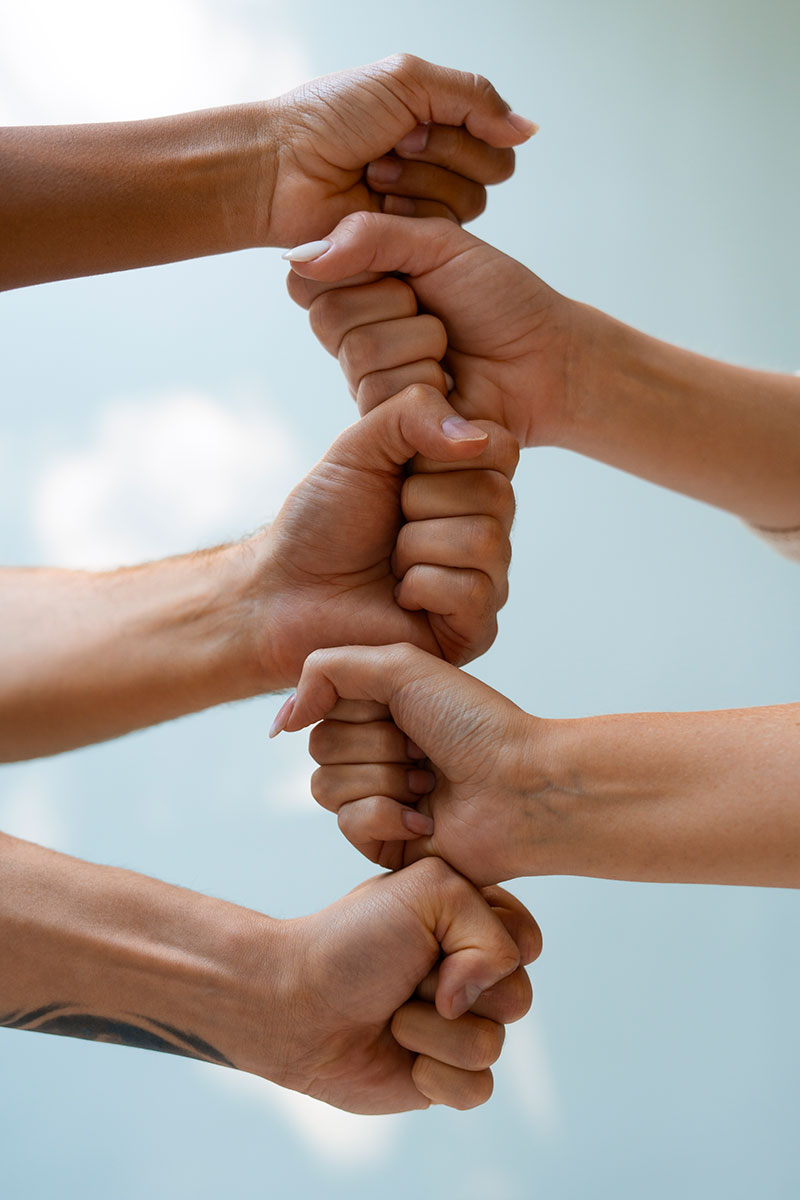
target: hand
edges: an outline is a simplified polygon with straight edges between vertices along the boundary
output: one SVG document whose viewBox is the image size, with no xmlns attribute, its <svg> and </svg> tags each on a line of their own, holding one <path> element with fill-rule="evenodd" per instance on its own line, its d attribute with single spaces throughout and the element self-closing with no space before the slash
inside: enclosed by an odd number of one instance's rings
<svg viewBox="0 0 800 1200">
<path fill-rule="evenodd" d="M 385 211 L 417 216 L 449 216 L 463 222 L 479 215 L 485 204 L 485 185 L 504 181 L 513 173 L 514 157 L 511 147 L 527 140 L 537 129 L 533 123 L 515 115 L 485 78 L 443 68 L 403 53 L 368 66 L 313 80 L 277 100 L 275 136 L 278 157 L 263 244 L 288 246 L 325 235 L 345 214 L 358 210 Z"/>
<path fill-rule="evenodd" d="M 426 855 L 438 855 L 478 885 L 531 873 L 531 851 L 542 823 L 536 797 L 549 791 L 541 765 L 546 745 L 540 733 L 547 723 L 537 721 L 488 686 L 411 646 L 348 647 L 314 653 L 305 664 L 294 703 L 276 724 L 293 731 L 326 718 L 311 734 L 311 754 L 322 765 L 313 778 L 312 791 L 323 807 L 337 813 L 341 831 L 370 860 L 395 870 Z M 378 711 L 375 702 L 389 707 Z"/>
<path fill-rule="evenodd" d="M 309 310 L 314 331 L 329 351 L 338 356 L 363 413 L 386 398 L 388 388 L 406 378 L 394 370 L 415 355 L 424 372 L 416 377 L 435 383 L 438 359 L 456 383 L 449 399 L 465 417 L 490 419 L 508 428 L 521 446 L 560 443 L 574 419 L 570 411 L 570 345 L 576 307 L 517 262 L 448 222 L 433 220 L 414 222 L 403 218 L 361 213 L 345 218 L 321 244 L 288 253 L 295 276 L 288 281 L 291 297 Z M 416 298 L 413 303 L 396 279 L 373 282 L 378 272 L 401 272 L 412 285 Z M 416 299 L 428 313 L 424 324 L 407 321 L 416 311 Z M 316 252 L 316 258 L 304 260 L 304 255 Z"/>
<path fill-rule="evenodd" d="M 532 992 L 521 963 L 532 962 L 541 951 L 541 935 L 534 920 L 520 902 L 499 888 L 486 889 L 483 896 L 442 862 L 433 859 L 395 874 L 374 878 L 315 916 L 285 923 L 285 959 L 290 978 L 284 990 L 286 1017 L 272 1023 L 268 1036 L 284 1025 L 279 1065 L 269 1067 L 268 1078 L 347 1110 L 362 1113 L 383 1113 L 425 1108 L 433 1101 L 464 1110 L 487 1101 L 492 1091 L 491 1065 L 501 1053 L 505 1023 L 520 1019 L 529 1009 Z M 266 1059 L 271 1062 L 276 1051 L 269 1048 Z"/>
<path fill-rule="evenodd" d="M 272 526 L 249 543 L 258 558 L 251 582 L 256 655 L 264 665 L 265 686 L 276 688 L 295 684 L 308 654 L 319 646 L 408 640 L 449 661 L 466 662 L 489 647 L 496 633 L 496 614 L 507 596 L 508 534 L 513 513 L 513 495 L 509 481 L 516 464 L 517 448 L 507 432 L 486 422 L 475 428 L 457 417 L 440 393 L 430 388 L 414 388 L 393 399 L 344 432 L 309 476 L 290 495 Z M 417 453 L 412 476 L 406 479 L 406 463 Z"/>
</svg>

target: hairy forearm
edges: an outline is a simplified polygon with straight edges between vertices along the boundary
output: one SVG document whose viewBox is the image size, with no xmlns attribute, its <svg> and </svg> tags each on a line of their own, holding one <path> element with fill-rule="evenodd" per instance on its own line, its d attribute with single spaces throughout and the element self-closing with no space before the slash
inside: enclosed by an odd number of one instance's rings
<svg viewBox="0 0 800 1200">
<path fill-rule="evenodd" d="M 800 527 L 800 378 L 732 366 L 662 343 L 584 305 L 575 305 L 573 343 L 576 348 L 571 367 L 569 407 L 574 416 L 566 443 L 569 448 L 739 515 L 754 524 L 770 528 Z"/>
<path fill-rule="evenodd" d="M 268 1073 L 272 1064 L 266 1031 L 282 989 L 281 924 L 258 913 L 120 869 L 91 864 L 0 834 L 0 940 L 3 946 L 3 969 L 0 973 L 0 1024 L 8 1027 L 123 1044 L 202 1059 L 217 1064 Z"/>
<path fill-rule="evenodd" d="M 532 791 L 525 806 L 522 837 L 528 873 L 572 874 L 630 880 L 800 887 L 800 704 L 715 712 L 620 715 L 543 723 L 532 738 L 531 778 L 542 778 L 542 765 L 547 784 Z"/>
<path fill-rule="evenodd" d="M 52 280 L 146 266 L 246 248 L 260 243 L 267 235 L 275 168 L 274 107 L 269 101 L 134 122 L 66 126 L 16 127 L 0 130 L 0 288 L 11 288 Z"/>
<path fill-rule="evenodd" d="M 254 584 L 252 545 L 245 543 L 107 573 L 38 569 L 5 568 L 0 574 L 0 762 L 50 754 L 113 737 L 190 712 L 269 689 L 270 681 L 258 656 L 254 628 L 266 618 L 264 597 Z"/>
</svg>

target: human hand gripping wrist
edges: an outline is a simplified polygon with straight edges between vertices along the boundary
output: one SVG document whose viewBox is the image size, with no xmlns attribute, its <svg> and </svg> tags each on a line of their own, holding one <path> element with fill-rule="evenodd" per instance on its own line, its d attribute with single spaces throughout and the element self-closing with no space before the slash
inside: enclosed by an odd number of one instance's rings
<svg viewBox="0 0 800 1200">
<path fill-rule="evenodd" d="M 511 147 L 526 141 L 536 130 L 534 123 L 513 113 L 488 81 L 474 74 L 443 68 L 407 54 L 398 54 L 373 64 L 313 80 L 272 102 L 271 113 L 276 129 L 277 160 L 269 203 L 263 207 L 267 227 L 261 233 L 262 244 L 285 246 L 324 236 L 343 215 L 357 210 L 388 211 L 417 216 L 447 216 L 463 222 L 477 216 L 485 205 L 485 185 L 503 181 L 513 173 L 514 157 Z"/>
<path fill-rule="evenodd" d="M 486 422 L 475 427 L 461 420 L 437 390 L 422 387 L 408 390 L 344 432 L 314 470 L 290 495 L 272 526 L 249 543 L 255 557 L 251 581 L 253 653 L 263 665 L 264 689 L 296 684 L 306 656 L 319 646 L 408 640 L 452 661 L 466 662 L 490 646 L 496 632 L 496 614 L 506 597 L 513 496 L 509 480 L 516 463 L 517 449 L 507 432 Z M 480 494 L 478 512 L 471 480 L 478 473 L 491 478 Z M 416 454 L 416 475 L 406 480 L 407 463 Z"/>
<path fill-rule="evenodd" d="M 326 348 L 338 357 L 362 413 L 386 398 L 389 386 L 402 385 L 406 377 L 397 370 L 415 356 L 420 378 L 439 387 L 445 370 L 455 383 L 450 398 L 455 408 L 469 419 L 488 418 L 507 427 L 521 446 L 565 443 L 573 420 L 571 390 L 573 326 L 577 307 L 515 261 L 448 222 L 362 213 L 346 218 L 322 242 L 288 251 L 293 273 L 288 282 L 291 298 L 309 310 L 313 329 Z M 383 272 L 401 272 L 413 289 L 413 298 L 400 281 L 380 278 Z M 412 322 L 418 300 L 427 315 Z"/>
<path fill-rule="evenodd" d="M 369 859 L 393 870 L 427 855 L 440 856 L 478 885 L 548 871 L 547 821 L 542 822 L 539 797 L 547 794 L 549 783 L 545 770 L 548 723 L 536 720 L 480 681 L 410 646 L 346 647 L 316 652 L 305 664 L 296 695 L 277 716 L 273 731 L 296 730 L 322 720 L 311 736 L 311 753 L 321 765 L 311 784 L 320 805 L 337 814 L 341 831 Z M 374 702 L 388 707 L 389 719 L 374 719 Z"/>
</svg>

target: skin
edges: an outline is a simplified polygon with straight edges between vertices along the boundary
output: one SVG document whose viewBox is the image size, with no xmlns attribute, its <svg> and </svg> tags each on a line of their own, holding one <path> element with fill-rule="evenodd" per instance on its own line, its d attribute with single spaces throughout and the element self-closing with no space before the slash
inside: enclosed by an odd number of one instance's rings
<svg viewBox="0 0 800 1200">
<path fill-rule="evenodd" d="M 530 1007 L 531 989 L 523 967 L 541 952 L 541 936 L 533 918 L 515 898 L 497 888 L 480 892 L 440 861 L 430 859 L 394 875 L 373 878 L 319 914 L 283 921 L 123 870 L 90 864 L 0 834 L 0 918 L 5 966 L 0 983 L 0 1025 L 156 1049 L 247 1071 L 353 1112 L 380 1113 L 426 1108 L 432 1102 L 463 1109 L 485 1102 L 492 1090 L 491 1066 L 501 1051 L 505 1023 L 519 1019 Z"/>
<path fill-rule="evenodd" d="M 6 761 L 60 752 L 219 703 L 295 685 L 307 655 L 317 647 L 359 642 L 413 641 L 433 654 L 461 664 L 483 652 L 496 636 L 496 614 L 506 598 L 516 445 L 506 431 L 485 421 L 474 427 L 457 416 L 439 391 L 420 386 L 387 403 L 343 433 L 322 460 L 292 492 L 272 525 L 240 543 L 109 573 L 8 568 L 0 572 L 0 611 L 5 635 L 0 646 L 0 758 Z"/>
<path fill-rule="evenodd" d="M 295 701 L 280 725 L 294 731 L 321 720 L 312 735 L 311 752 L 321 765 L 314 778 L 313 791 L 322 806 L 334 812 L 346 837 L 371 860 L 396 868 L 427 855 L 438 855 L 479 885 L 525 875 L 572 874 L 629 880 L 800 887 L 800 808 L 797 803 L 797 780 L 800 775 L 800 704 L 717 712 L 628 714 L 563 721 L 542 720 L 528 714 L 484 684 L 409 645 L 388 647 L 344 647 L 316 652 L 305 665 Z M 411 799 L 395 786 L 397 767 L 407 757 L 433 773 L 429 792 Z M 404 817 L 409 811 L 428 819 L 428 832 L 420 837 Z"/>
<path fill-rule="evenodd" d="M 274 100 L 142 121 L 87 125 L 8 128 L 0 131 L 0 287 L 10 288 L 64 278 L 133 268 L 260 246 L 285 246 L 324 235 L 345 214 L 362 209 L 469 221 L 483 210 L 486 186 L 506 180 L 515 168 L 512 147 L 525 142 L 537 127 L 515 114 L 483 77 L 439 67 L 403 53 L 377 63 L 317 79 Z"/>
<path fill-rule="evenodd" d="M 490 419 L 506 426 L 522 446 L 556 445 L 584 454 L 724 509 L 766 529 L 788 530 L 800 528 L 800 379 L 716 362 L 653 339 L 594 309 L 560 295 L 522 265 L 446 221 L 414 222 L 386 215 L 362 213 L 346 217 L 329 236 L 314 261 L 299 261 L 289 252 L 294 275 L 288 286 L 294 299 L 309 310 L 315 333 L 338 356 L 363 413 L 383 401 L 388 387 L 402 386 L 406 372 L 421 366 L 432 383 L 444 368 L 455 382 L 450 400 L 466 417 Z M 412 297 L 376 281 L 384 272 L 401 272 L 426 318 L 411 326 Z"/>
</svg>

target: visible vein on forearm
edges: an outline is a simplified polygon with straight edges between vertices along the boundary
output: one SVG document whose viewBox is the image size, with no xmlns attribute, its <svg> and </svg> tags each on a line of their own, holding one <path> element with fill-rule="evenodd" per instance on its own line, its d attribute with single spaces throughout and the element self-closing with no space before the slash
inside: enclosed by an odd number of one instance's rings
<svg viewBox="0 0 800 1200">
<path fill-rule="evenodd" d="M 16 1029 L 34 1031 L 128 1046 L 195 1058 L 234 1068 L 233 1063 L 203 1039 L 157 1020 L 138 1014 L 124 1014 L 123 1018 L 101 1016 L 84 1012 L 77 1005 L 62 1002 L 46 1005 L 28 1012 L 17 1010 L 0 1016 L 0 1026 Z"/>
</svg>

